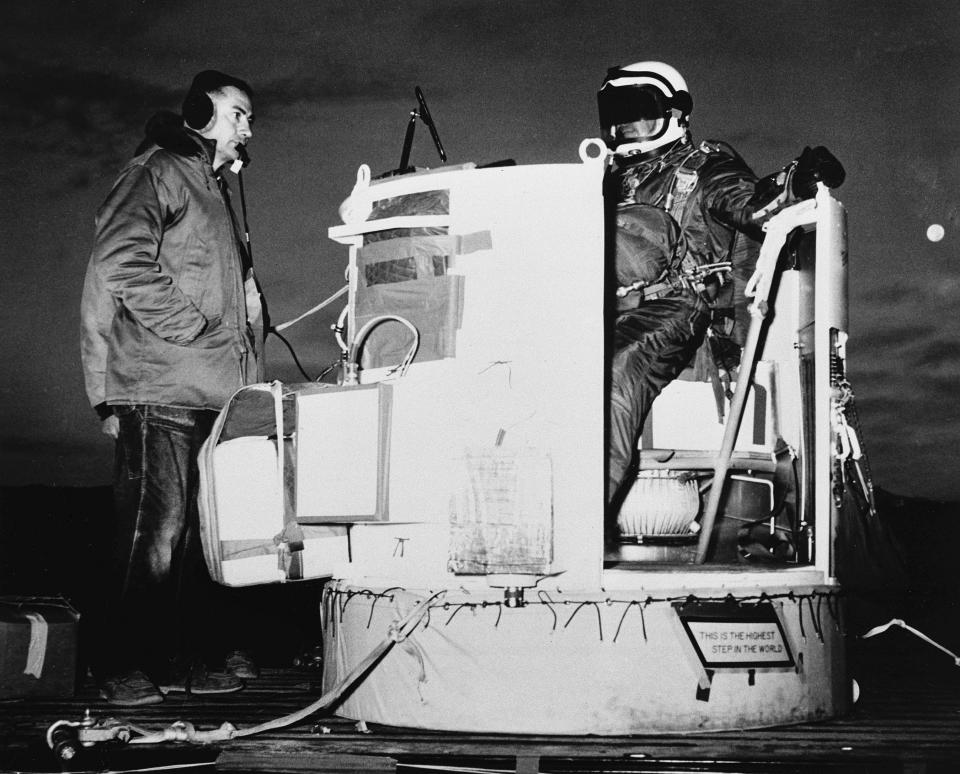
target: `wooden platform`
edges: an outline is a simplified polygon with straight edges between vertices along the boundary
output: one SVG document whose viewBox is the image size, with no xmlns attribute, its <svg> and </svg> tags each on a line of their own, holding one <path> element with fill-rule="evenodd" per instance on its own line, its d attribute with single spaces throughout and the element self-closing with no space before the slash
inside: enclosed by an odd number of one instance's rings
<svg viewBox="0 0 960 774">
<path fill-rule="evenodd" d="M 869 640 L 851 639 L 850 667 L 860 686 L 861 698 L 848 718 L 779 728 L 717 733 L 620 737 L 566 737 L 456 734 L 381 727 L 358 728 L 356 723 L 322 712 L 290 727 L 218 745 L 217 772 L 328 772 L 453 770 L 517 772 L 523 774 L 574 772 L 816 772 L 960 771 L 960 670 L 950 657 L 899 628 Z M 201 729 L 215 728 L 226 720 L 243 729 L 301 709 L 320 698 L 317 670 L 273 668 L 239 693 L 211 699 L 169 695 L 163 704 L 127 711 L 103 703 L 89 680 L 73 699 L 0 702 L 0 738 L 6 751 L 0 754 L 0 771 L 60 771 L 42 743 L 45 731 L 55 720 L 79 720 L 87 708 L 96 717 L 114 717 L 154 731 L 182 719 Z M 98 770 L 118 769 L 108 761 Z"/>
<path fill-rule="evenodd" d="M 214 751 L 219 772 L 328 772 L 454 770 L 560 774 L 564 772 L 960 772 L 960 669 L 950 657 L 898 628 L 870 640 L 850 639 L 848 664 L 861 689 L 861 699 L 847 718 L 780 728 L 681 736 L 585 737 L 484 736 L 372 727 L 364 734 L 351 722 L 321 713 L 288 728 L 224 744 Z M 0 702 L 0 771 L 61 771 L 44 746 L 44 732 L 56 720 L 78 721 L 88 707 L 95 716 L 122 718 L 154 731 L 182 719 L 206 730 L 227 721 L 243 729 L 300 709 L 319 699 L 317 672 L 283 668 L 303 644 L 315 641 L 319 588 L 309 585 L 245 589 L 245 604 L 273 649 L 267 661 L 275 666 L 240 693 L 216 700 L 170 697 L 161 705 L 128 712 L 105 704 L 89 681 L 72 699 Z M 859 634 L 894 617 L 904 619 L 955 653 L 960 653 L 960 578 L 955 547 L 960 544 L 960 509 L 953 505 L 883 496 L 881 512 L 897 537 L 898 549 L 874 539 L 853 569 L 867 587 L 887 589 L 851 597 L 846 631 Z M 89 622 L 102 606 L 104 547 L 109 544 L 110 488 L 61 490 L 29 487 L 0 490 L 0 592 L 7 594 L 66 594 Z M 890 556 L 901 551 L 907 571 L 897 573 Z M 23 550 L 36 543 L 36 535 L 44 535 L 43 551 Z"/>
</svg>

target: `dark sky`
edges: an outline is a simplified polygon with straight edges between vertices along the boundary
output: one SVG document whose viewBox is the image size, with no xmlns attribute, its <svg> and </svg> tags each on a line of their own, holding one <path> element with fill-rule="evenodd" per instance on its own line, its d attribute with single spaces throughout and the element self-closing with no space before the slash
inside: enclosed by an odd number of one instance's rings
<svg viewBox="0 0 960 774">
<path fill-rule="evenodd" d="M 217 68 L 248 80 L 256 88 L 253 166 L 245 175 L 255 259 L 276 322 L 294 317 L 340 287 L 347 253 L 325 236 L 362 162 L 378 172 L 396 167 L 416 84 L 423 88 L 452 163 L 513 158 L 523 164 L 574 162 L 580 139 L 596 135 L 595 94 L 607 66 L 647 59 L 667 60 L 685 75 L 694 99 L 693 136 L 732 142 L 760 175 L 777 170 L 808 144 L 825 144 L 845 163 L 849 178 L 836 194 L 848 208 L 851 270 L 849 372 L 876 484 L 902 494 L 960 500 L 960 415 L 959 264 L 960 2 L 726 2 L 426 1 L 274 2 L 200 0 L 85 2 L 31 0 L 5 4 L 0 39 L 3 163 L 0 169 L 2 256 L 0 450 L 3 484 L 93 485 L 109 482 L 111 449 L 85 399 L 79 361 L 79 296 L 92 236 L 93 216 L 119 168 L 137 145 L 146 119 L 157 109 L 176 109 L 195 72 Z M 306 368 L 315 374 L 337 355 L 329 327 L 340 309 L 335 306 L 286 331 Z M 272 339 L 267 376 L 289 381 L 300 378 L 283 346 Z M 411 160 L 420 167 L 439 164 L 424 127 L 419 128 Z M 946 231 L 939 243 L 926 239 L 927 227 L 938 222 Z"/>
</svg>

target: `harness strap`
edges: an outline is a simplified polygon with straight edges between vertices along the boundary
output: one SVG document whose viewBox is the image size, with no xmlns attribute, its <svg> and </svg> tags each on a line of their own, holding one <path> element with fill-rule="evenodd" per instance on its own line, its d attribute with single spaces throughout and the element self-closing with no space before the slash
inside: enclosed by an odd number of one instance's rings
<svg viewBox="0 0 960 774">
<path fill-rule="evenodd" d="M 283 400 L 283 384 L 276 380 L 267 385 L 255 385 L 243 389 L 260 389 L 269 391 L 273 398 L 277 453 L 275 474 L 282 512 L 283 526 L 278 534 L 268 539 L 219 540 L 219 551 L 221 561 L 273 554 L 277 556 L 278 569 L 286 580 L 303 580 L 303 569 L 304 531 L 297 521 L 294 509 L 285 484 L 287 474 L 284 445 Z M 222 422 L 212 435 L 215 444 L 222 427 Z M 225 417 L 230 403 L 221 414 L 220 421 Z"/>
<path fill-rule="evenodd" d="M 298 580 L 303 578 L 303 568 L 302 553 L 304 546 L 304 533 L 296 519 L 294 509 L 286 490 L 283 408 L 283 386 L 278 380 L 271 383 L 271 390 L 274 400 L 274 409 L 277 439 L 277 481 L 283 514 L 284 527 L 274 539 L 278 546 L 278 569 L 282 570 L 288 580 Z"/>
<path fill-rule="evenodd" d="M 676 169 L 665 203 L 665 208 L 683 229 L 687 215 L 687 204 L 699 181 L 699 170 L 706 162 L 712 152 L 716 152 L 716 148 L 703 141 L 699 146 L 690 152 Z"/>
<path fill-rule="evenodd" d="M 699 183 L 699 171 L 709 159 L 711 154 L 719 152 L 719 147 L 703 141 L 685 157 L 675 170 L 665 202 L 665 208 L 679 225 L 684 234 L 690 215 L 688 204 Z M 703 281 L 709 276 L 720 272 L 707 270 L 707 267 L 699 265 L 690 252 L 685 250 L 680 264 L 681 270 L 687 273 L 699 273 L 702 277 L 695 287 L 698 292 L 704 292 Z M 725 268 L 718 265 L 721 271 Z"/>
<path fill-rule="evenodd" d="M 623 298 L 632 293 L 638 293 L 637 303 L 666 297 L 682 291 L 686 286 L 678 272 L 666 270 L 657 280 L 649 281 L 639 280 L 629 285 L 619 287 L 616 292 L 617 298 Z"/>
<path fill-rule="evenodd" d="M 617 298 L 623 298 L 632 293 L 639 293 L 637 303 L 669 296 L 686 290 L 691 292 L 702 293 L 704 289 L 704 283 L 708 277 L 732 270 L 729 262 L 719 262 L 699 266 L 695 265 L 691 268 L 675 269 L 667 269 L 655 280 L 649 281 L 639 280 L 631 284 L 618 287 L 616 292 Z"/>
<path fill-rule="evenodd" d="M 676 169 L 665 202 L 665 208 L 683 229 L 687 203 L 699 180 L 699 170 L 707 160 L 708 156 L 707 148 L 703 144 L 689 153 Z"/>
</svg>

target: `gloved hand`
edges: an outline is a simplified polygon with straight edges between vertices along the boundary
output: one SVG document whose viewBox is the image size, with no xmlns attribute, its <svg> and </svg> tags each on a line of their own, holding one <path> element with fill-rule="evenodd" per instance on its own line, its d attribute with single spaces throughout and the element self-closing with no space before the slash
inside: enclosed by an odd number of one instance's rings
<svg viewBox="0 0 960 774">
<path fill-rule="evenodd" d="M 827 149 L 823 146 L 817 146 L 812 149 L 807 145 L 796 160 L 791 183 L 791 191 L 798 200 L 813 198 L 816 193 L 816 184 L 822 181 L 828 188 L 837 188 L 845 181 L 845 170 L 837 158 Z"/>
<path fill-rule="evenodd" d="M 836 188 L 845 180 L 845 170 L 839 161 L 823 145 L 812 148 L 806 146 L 798 157 L 780 171 L 758 180 L 755 186 L 755 192 L 748 205 L 752 211 L 750 217 L 754 222 L 761 223 L 774 214 L 784 208 L 803 200 L 813 198 L 816 194 L 817 182 L 823 182 L 828 188 Z"/>
</svg>

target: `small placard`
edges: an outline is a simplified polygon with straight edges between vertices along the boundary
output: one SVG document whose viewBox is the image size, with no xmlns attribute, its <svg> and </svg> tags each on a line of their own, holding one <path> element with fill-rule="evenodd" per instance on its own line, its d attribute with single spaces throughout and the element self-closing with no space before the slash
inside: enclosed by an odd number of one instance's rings
<svg viewBox="0 0 960 774">
<path fill-rule="evenodd" d="M 456 574 L 549 574 L 553 555 L 553 482 L 550 456 L 534 449 L 494 448 L 467 450 L 460 465 L 461 480 L 451 499 L 450 516 L 450 551 L 448 568 Z"/>
<path fill-rule="evenodd" d="M 726 602 L 697 602 L 678 604 L 676 608 L 681 622 L 701 662 L 706 669 L 717 669 L 774 667 L 791 668 L 795 663 L 777 613 L 770 602 L 742 605 Z"/>
</svg>

